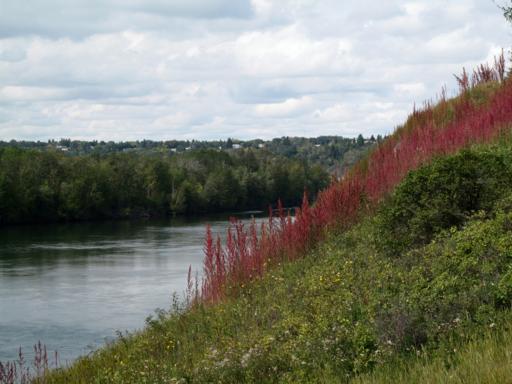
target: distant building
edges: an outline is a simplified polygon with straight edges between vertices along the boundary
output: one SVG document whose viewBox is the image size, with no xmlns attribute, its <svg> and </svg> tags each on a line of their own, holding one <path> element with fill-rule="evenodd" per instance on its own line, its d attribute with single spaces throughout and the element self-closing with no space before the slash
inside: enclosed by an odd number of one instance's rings
<svg viewBox="0 0 512 384">
<path fill-rule="evenodd" d="M 259 145 L 258 143 L 258 148 L 263 149 L 261 148 L 265 148 L 265 144 L 261 143 Z"/>
<path fill-rule="evenodd" d="M 171 152 L 177 153 L 175 152 L 177 152 L 177 148 L 171 148 Z"/>
<path fill-rule="evenodd" d="M 240 149 L 241 147 L 241 145 L 239 144 L 233 144 L 232 148 L 235 149 Z"/>
</svg>

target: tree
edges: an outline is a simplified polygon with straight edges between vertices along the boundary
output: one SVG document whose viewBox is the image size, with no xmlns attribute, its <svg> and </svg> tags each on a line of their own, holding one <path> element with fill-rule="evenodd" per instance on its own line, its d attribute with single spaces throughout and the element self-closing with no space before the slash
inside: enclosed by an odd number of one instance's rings
<svg viewBox="0 0 512 384">
<path fill-rule="evenodd" d="M 508 0 L 504 5 L 497 4 L 499 8 L 503 11 L 504 16 L 508 22 L 512 23 L 512 0 Z M 512 68 L 510 69 L 509 70 L 509 76 L 511 76 L 512 74 Z M 512 55 L 512 50 L 511 53 Z"/>
<path fill-rule="evenodd" d="M 208 203 L 208 204 L 212 211 L 224 211 L 231 210 L 236 208 L 237 201 L 240 195 L 240 187 L 239 182 L 235 177 L 231 168 L 219 168 L 211 173 L 210 172 L 204 187 L 204 196 Z"/>
<path fill-rule="evenodd" d="M 363 138 L 362 134 L 359 134 L 356 140 L 357 146 L 362 147 L 364 144 L 364 136 Z"/>
<path fill-rule="evenodd" d="M 508 21 L 512 23 L 512 1 L 508 1 L 510 2 L 510 5 L 498 5 L 503 12 L 505 17 Z"/>
<path fill-rule="evenodd" d="M 185 180 L 180 186 L 177 190 L 172 196 L 170 206 L 171 211 L 176 214 L 193 213 L 202 212 L 203 204 L 201 198 L 201 186 L 197 183 L 187 180 Z"/>
</svg>

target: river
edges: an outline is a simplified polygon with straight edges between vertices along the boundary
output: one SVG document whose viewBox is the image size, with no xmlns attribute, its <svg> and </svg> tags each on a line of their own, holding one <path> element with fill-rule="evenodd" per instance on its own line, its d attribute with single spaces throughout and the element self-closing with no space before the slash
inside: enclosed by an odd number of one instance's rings
<svg viewBox="0 0 512 384">
<path fill-rule="evenodd" d="M 158 308 L 170 309 L 172 293 L 182 294 L 185 290 L 188 267 L 192 265 L 193 270 L 202 270 L 202 252 L 206 223 L 211 224 L 213 233 L 224 233 L 227 225 L 227 214 L 219 217 L 187 220 L 60 224 L 0 228 L 0 362 L 17 358 L 18 347 L 22 347 L 29 357 L 33 345 L 40 340 L 51 351 L 58 351 L 61 363 L 70 362 L 80 356 L 88 353 L 116 337 L 116 332 L 133 331 L 144 327 L 145 319 Z M 248 215 L 241 216 L 248 219 Z"/>
</svg>

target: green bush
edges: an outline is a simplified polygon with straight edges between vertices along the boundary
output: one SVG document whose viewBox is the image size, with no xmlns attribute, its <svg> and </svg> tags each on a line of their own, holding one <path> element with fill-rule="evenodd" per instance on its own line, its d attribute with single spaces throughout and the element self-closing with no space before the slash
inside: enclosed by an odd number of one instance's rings
<svg viewBox="0 0 512 384">
<path fill-rule="evenodd" d="M 414 246 L 426 244 L 439 232 L 454 226 L 459 227 L 465 223 L 471 215 L 480 210 L 489 211 L 512 183 L 512 150 L 495 147 L 488 150 L 465 150 L 453 156 L 438 158 L 430 164 L 410 173 L 398 187 L 390 198 L 388 203 L 384 205 L 377 216 L 379 239 L 382 247 L 392 254 L 396 254 Z"/>
</svg>

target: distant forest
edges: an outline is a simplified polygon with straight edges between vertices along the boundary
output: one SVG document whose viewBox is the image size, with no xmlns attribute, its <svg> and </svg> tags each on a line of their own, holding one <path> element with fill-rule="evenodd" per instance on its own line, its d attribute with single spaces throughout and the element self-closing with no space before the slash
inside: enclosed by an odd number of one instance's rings
<svg viewBox="0 0 512 384">
<path fill-rule="evenodd" d="M 0 142 L 0 224 L 128 218 L 199 214 L 258 209 L 265 209 L 280 198 L 285 206 L 299 206 L 304 190 L 308 191 L 310 198 L 314 199 L 317 192 L 328 185 L 332 172 L 341 173 L 343 169 L 356 160 L 377 140 L 366 140 L 361 136 L 357 139 L 330 137 L 313 139 L 291 138 L 244 142 L 229 140 L 223 142 L 187 141 L 153 142 L 145 141 L 121 143 L 107 142 L 90 142 L 66 140 L 43 142 Z"/>
<path fill-rule="evenodd" d="M 57 150 L 73 156 L 80 155 L 103 155 L 121 152 L 132 152 L 157 155 L 167 154 L 171 156 L 185 152 L 203 149 L 211 149 L 228 151 L 235 151 L 239 149 L 263 149 L 275 155 L 306 161 L 311 164 L 318 164 L 330 173 L 340 176 L 352 165 L 356 162 L 365 151 L 375 143 L 383 139 L 381 135 L 366 137 L 360 135 L 356 138 L 346 138 L 339 136 L 322 136 L 315 138 L 289 137 L 275 138 L 267 141 L 259 139 L 245 141 L 232 139 L 212 141 L 182 140 L 155 141 L 149 140 L 119 142 L 109 141 L 83 141 L 66 139 L 43 141 L 0 141 L 0 148 L 11 147 L 27 149 L 48 150 Z"/>
</svg>

